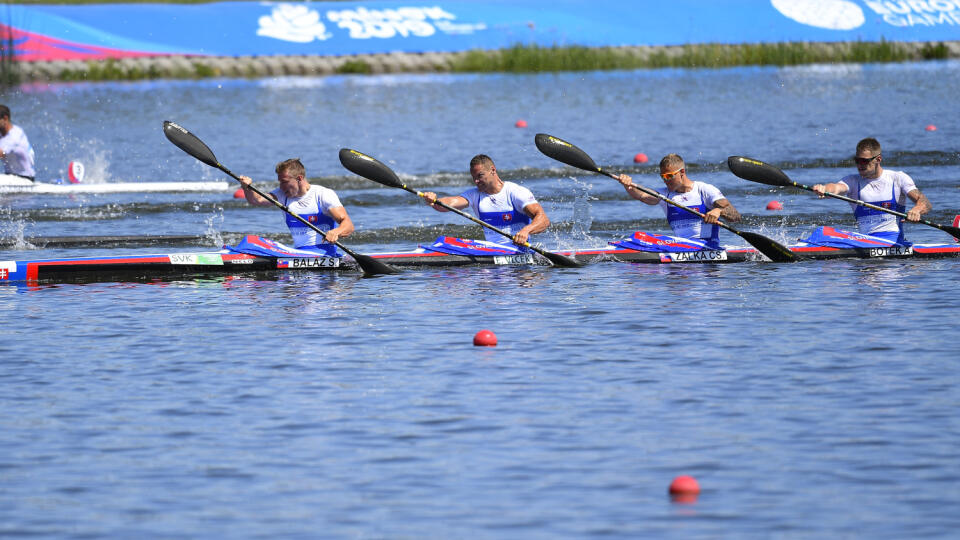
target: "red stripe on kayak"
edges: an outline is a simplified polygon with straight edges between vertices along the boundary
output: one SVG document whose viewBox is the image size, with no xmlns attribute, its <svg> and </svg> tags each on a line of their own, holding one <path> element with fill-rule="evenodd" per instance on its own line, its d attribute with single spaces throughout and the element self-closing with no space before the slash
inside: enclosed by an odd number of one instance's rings
<svg viewBox="0 0 960 540">
<path fill-rule="evenodd" d="M 96 259 L 80 259 L 57 261 L 45 261 L 41 263 L 34 263 L 39 265 L 46 266 L 77 265 L 123 264 L 152 263 L 170 263 L 168 255 L 153 257 L 134 257 L 118 258 Z"/>
<path fill-rule="evenodd" d="M 960 255 L 960 246 L 927 247 L 920 247 L 914 246 L 914 252 L 923 253 L 955 253 Z"/>
</svg>

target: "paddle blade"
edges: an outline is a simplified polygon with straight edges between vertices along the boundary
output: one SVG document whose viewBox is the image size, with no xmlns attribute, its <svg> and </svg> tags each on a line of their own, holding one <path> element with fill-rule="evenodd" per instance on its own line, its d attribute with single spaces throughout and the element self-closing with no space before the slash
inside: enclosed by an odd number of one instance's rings
<svg viewBox="0 0 960 540">
<path fill-rule="evenodd" d="M 540 133 L 535 136 L 535 143 L 537 147 L 542 153 L 551 158 L 576 168 L 593 172 L 601 172 L 599 168 L 591 157 L 582 150 L 568 142 L 547 134 Z"/>
<path fill-rule="evenodd" d="M 953 226 L 943 225 L 939 225 L 938 228 L 952 235 L 956 241 L 960 242 L 960 228 Z"/>
<path fill-rule="evenodd" d="M 163 126 L 163 131 L 165 135 L 173 144 L 202 162 L 208 165 L 217 168 L 221 168 L 212 151 L 201 140 L 184 128 L 175 123 L 168 121 L 164 121 Z"/>
<path fill-rule="evenodd" d="M 354 173 L 365 178 L 387 186 L 404 189 L 404 186 L 392 169 L 388 167 L 374 158 L 352 149 L 343 148 L 339 152 L 339 159 L 344 167 Z"/>
<path fill-rule="evenodd" d="M 746 240 L 759 251 L 766 256 L 773 262 L 796 262 L 800 258 L 785 246 L 769 238 L 759 234 L 746 231 L 734 231 L 740 236 Z"/>
<path fill-rule="evenodd" d="M 571 257 L 565 256 L 561 254 L 551 252 L 543 250 L 535 250 L 548 259 L 553 265 L 570 268 L 575 268 L 585 266 Z"/>
<path fill-rule="evenodd" d="M 399 270 L 368 255 L 352 253 L 352 256 L 365 274 L 370 275 L 395 274 L 399 273 Z"/>
<path fill-rule="evenodd" d="M 792 186 L 794 183 L 783 171 L 776 167 L 768 164 L 761 161 L 739 156 L 730 156 L 727 161 L 729 169 L 738 177 L 751 181 L 774 186 Z"/>
</svg>

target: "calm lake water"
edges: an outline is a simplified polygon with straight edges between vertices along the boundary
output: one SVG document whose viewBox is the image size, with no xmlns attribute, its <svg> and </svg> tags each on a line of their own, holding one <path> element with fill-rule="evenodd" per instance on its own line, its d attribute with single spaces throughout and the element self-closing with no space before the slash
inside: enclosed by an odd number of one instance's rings
<svg viewBox="0 0 960 540">
<path fill-rule="evenodd" d="M 579 269 L 516 267 L 416 270 L 367 280 L 349 272 L 164 282 L 0 287 L 0 536 L 46 538 L 481 538 L 954 537 L 960 524 L 960 401 L 955 292 L 960 261 L 849 260 L 789 264 L 681 265 L 595 264 Z M 491 154 L 504 176 L 532 188 L 556 225 L 537 239 L 547 248 L 603 245 L 638 230 L 666 231 L 661 210 L 629 200 L 614 180 L 565 168 L 536 151 L 532 136 L 541 131 L 573 141 L 606 168 L 631 173 L 639 184 L 658 186 L 655 164 L 666 152 L 685 156 L 691 177 L 716 184 L 745 216 L 741 227 L 788 243 L 819 225 L 854 226 L 847 203 L 738 180 L 724 166 L 727 155 L 746 155 L 774 163 L 802 184 L 833 180 L 852 171 L 853 146 L 866 135 L 881 139 L 886 167 L 909 172 L 935 205 L 929 220 L 949 224 L 960 210 L 958 137 L 960 62 L 521 75 L 407 75 L 40 85 L 5 91 L 1 99 L 34 142 L 40 179 L 64 178 L 69 160 L 83 161 L 90 182 L 230 180 L 171 146 L 160 131 L 163 120 L 174 120 L 203 138 L 224 165 L 271 189 L 275 162 L 299 155 L 313 181 L 336 188 L 359 230 L 343 242 L 361 253 L 410 248 L 441 235 L 480 237 L 479 229 L 458 216 L 433 212 L 412 195 L 355 177 L 340 166 L 336 151 L 347 146 L 381 159 L 413 186 L 453 195 L 470 184 L 466 165 L 475 153 Z M 251 233 L 287 241 L 280 210 L 249 207 L 230 193 L 45 196 L 0 195 L 0 260 L 215 249 Z M 682 473 L 697 477 L 703 491 L 693 503 L 671 502 L 666 487 Z M 132 240 L 123 245 L 101 245 L 97 236 L 195 236 L 195 240 Z M 948 234 L 911 224 L 907 237 L 918 242 L 950 241 Z M 474 348 L 471 337 L 483 328 L 498 334 L 497 348 Z M 782 213 L 764 210 L 775 198 L 785 205 Z M 648 164 L 633 164 L 637 151 L 651 156 Z M 744 245 L 737 236 L 723 232 L 724 243 Z"/>
</svg>

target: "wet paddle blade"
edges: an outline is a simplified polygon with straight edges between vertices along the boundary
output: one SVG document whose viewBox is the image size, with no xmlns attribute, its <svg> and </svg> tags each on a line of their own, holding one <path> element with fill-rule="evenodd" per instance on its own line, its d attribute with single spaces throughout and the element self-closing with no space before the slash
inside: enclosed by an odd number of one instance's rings
<svg viewBox="0 0 960 540">
<path fill-rule="evenodd" d="M 800 259 L 797 255 L 781 244 L 769 238 L 759 234 L 746 231 L 734 231 L 740 236 L 746 240 L 759 251 L 766 256 L 773 262 L 795 262 Z"/>
<path fill-rule="evenodd" d="M 793 186 L 794 183 L 783 171 L 776 167 L 755 159 L 739 156 L 730 156 L 727 161 L 728 166 L 732 173 L 741 178 L 751 181 L 774 186 Z"/>
<path fill-rule="evenodd" d="M 544 250 L 537 249 L 535 250 L 549 260 L 556 266 L 559 266 L 571 268 L 576 268 L 584 266 L 583 264 L 570 257 L 565 256 L 561 254 L 549 252 Z"/>
<path fill-rule="evenodd" d="M 569 142 L 547 134 L 540 133 L 535 136 L 535 143 L 537 147 L 542 153 L 551 158 L 576 168 L 593 172 L 601 172 L 599 168 L 591 157 L 582 150 Z"/>
<path fill-rule="evenodd" d="M 392 169 L 388 167 L 374 158 L 355 150 L 344 148 L 339 151 L 339 159 L 344 167 L 354 173 L 365 178 L 390 187 L 403 189 L 404 186 Z"/>
<path fill-rule="evenodd" d="M 357 263 L 366 274 L 371 275 L 396 274 L 401 272 L 399 270 L 370 256 L 351 252 L 351 256 L 355 259 Z"/>
<path fill-rule="evenodd" d="M 176 146 L 205 164 L 217 168 L 221 168 L 213 152 L 201 140 L 184 128 L 173 122 L 169 121 L 164 121 L 163 126 L 163 131 L 166 137 Z"/>
<path fill-rule="evenodd" d="M 939 225 L 938 228 L 952 235 L 956 239 L 960 242 L 960 228 L 952 226 L 944 225 Z"/>
</svg>

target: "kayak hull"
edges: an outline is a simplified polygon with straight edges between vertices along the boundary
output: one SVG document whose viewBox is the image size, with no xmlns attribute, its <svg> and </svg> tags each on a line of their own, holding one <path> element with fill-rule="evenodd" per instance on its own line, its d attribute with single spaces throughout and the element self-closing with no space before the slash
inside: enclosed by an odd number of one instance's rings
<svg viewBox="0 0 960 540">
<path fill-rule="evenodd" d="M 324 257 L 267 257 L 223 251 L 216 252 L 199 252 L 146 255 L 52 259 L 24 261 L 0 261 L 0 283 L 69 283 L 187 279 L 208 276 L 226 276 L 250 273 L 265 274 L 281 274 L 293 271 L 358 271 L 356 264 L 349 256 L 339 259 Z M 606 261 L 653 264 L 724 264 L 766 260 L 752 248 L 730 248 L 720 251 L 681 253 L 663 253 L 638 251 L 612 246 L 557 252 L 583 263 L 590 263 Z M 532 253 L 510 256 L 492 257 L 453 255 L 419 248 L 412 251 L 368 254 L 376 260 L 401 268 L 478 266 L 549 265 L 546 260 Z M 960 244 L 918 244 L 908 248 L 898 246 L 890 248 L 832 248 L 798 245 L 789 248 L 803 259 L 815 260 L 860 258 L 867 259 L 915 259 L 960 257 Z"/>
</svg>

